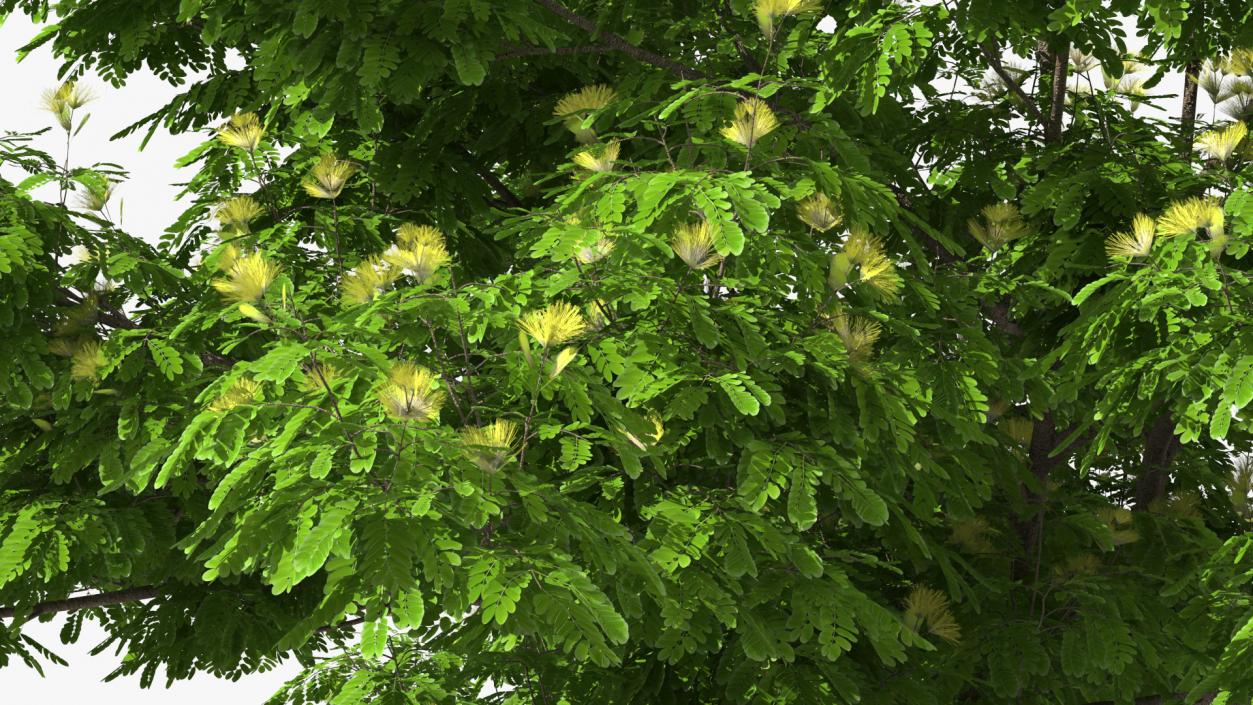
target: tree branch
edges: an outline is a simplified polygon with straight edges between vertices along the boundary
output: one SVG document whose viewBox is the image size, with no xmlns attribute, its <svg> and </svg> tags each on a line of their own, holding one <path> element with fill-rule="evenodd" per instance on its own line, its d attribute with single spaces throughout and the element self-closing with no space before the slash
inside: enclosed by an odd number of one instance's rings
<svg viewBox="0 0 1253 705">
<path fill-rule="evenodd" d="M 1141 472 L 1137 479 L 1134 492 L 1133 505 L 1137 510 L 1147 510 L 1152 503 L 1165 496 L 1170 467 L 1181 445 L 1174 431 L 1175 424 L 1171 412 L 1165 411 L 1157 418 L 1151 428 L 1145 432 Z"/>
<path fill-rule="evenodd" d="M 1034 122 L 1044 125 L 1044 119 L 1033 99 L 1024 91 L 1016 78 L 1006 70 L 1001 60 L 999 48 L 994 49 L 984 44 L 980 44 L 979 47 L 982 54 L 994 72 L 1006 85 L 1009 90 L 1019 99 Z"/>
<path fill-rule="evenodd" d="M 1061 129 L 1065 108 L 1066 87 L 1069 64 L 1069 49 L 1070 45 L 1067 41 L 1060 51 L 1055 52 L 1050 49 L 1046 49 L 1046 55 L 1051 59 L 1052 69 L 1052 79 L 1050 95 L 1050 103 L 1048 120 L 1044 127 L 1045 142 L 1055 143 L 1061 140 Z"/>
<path fill-rule="evenodd" d="M 481 165 L 465 147 L 455 143 L 452 148 L 467 161 L 476 174 L 491 188 L 496 192 L 505 206 L 516 208 L 523 208 L 524 204 L 520 198 L 515 194 L 492 172 L 486 167 Z"/>
<path fill-rule="evenodd" d="M 62 612 L 71 612 L 86 609 L 91 609 L 155 598 L 162 593 L 158 588 L 150 586 L 107 592 L 101 592 L 59 600 L 37 603 L 28 612 L 21 612 L 31 617 Z M 19 612 L 16 607 L 0 608 L 0 619 L 12 618 Z"/>
<path fill-rule="evenodd" d="M 669 71 L 684 79 L 703 77 L 703 73 L 693 68 L 685 66 L 668 58 L 632 44 L 622 37 L 614 33 L 601 30 L 595 22 L 572 11 L 557 0 L 535 0 L 535 2 L 572 25 L 587 32 L 604 45 L 640 61 Z"/>
</svg>

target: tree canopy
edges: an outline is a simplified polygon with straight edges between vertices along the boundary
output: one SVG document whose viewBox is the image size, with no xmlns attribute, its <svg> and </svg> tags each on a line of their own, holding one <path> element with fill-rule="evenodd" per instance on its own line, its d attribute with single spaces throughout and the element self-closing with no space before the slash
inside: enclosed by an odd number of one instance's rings
<svg viewBox="0 0 1253 705">
<path fill-rule="evenodd" d="M 294 657 L 305 667 L 270 703 L 688 703 L 1248 703 L 1253 695 L 1253 369 L 1250 166 L 1253 162 L 1253 7 L 1233 0 L 818 1 L 488 0 L 0 0 L 0 9 L 49 22 L 26 50 L 48 43 L 64 62 L 64 83 L 44 95 L 52 127 L 72 142 L 90 98 L 75 80 L 90 71 L 118 85 L 143 67 L 182 87 L 177 99 L 128 130 L 202 130 L 205 141 L 177 163 L 194 166 L 182 216 L 154 243 L 123 232 L 108 208 L 124 169 L 41 153 L 19 132 L 0 137 L 0 161 L 25 175 L 0 182 L 0 598 L 0 661 L 56 661 L 22 626 L 68 612 L 62 640 L 76 641 L 84 620 L 98 621 L 122 656 L 113 675 L 150 683 L 208 673 L 236 679 Z M 52 203 L 31 195 L 47 183 L 60 186 Z"/>
</svg>

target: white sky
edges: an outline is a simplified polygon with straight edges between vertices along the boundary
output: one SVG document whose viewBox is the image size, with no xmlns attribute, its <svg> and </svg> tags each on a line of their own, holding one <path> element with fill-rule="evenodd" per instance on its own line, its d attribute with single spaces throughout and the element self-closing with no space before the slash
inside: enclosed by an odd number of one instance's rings
<svg viewBox="0 0 1253 705">
<path fill-rule="evenodd" d="M 178 91 L 148 73 L 132 76 L 125 87 L 115 90 L 100 80 L 85 81 L 99 98 L 85 108 L 92 115 L 85 128 L 73 139 L 72 164 L 85 165 L 100 161 L 119 163 L 131 172 L 131 179 L 117 187 L 115 199 L 123 203 L 123 224 L 129 232 L 153 240 L 182 212 L 174 198 L 179 189 L 171 184 L 192 175 L 189 170 L 180 175 L 172 163 L 200 142 L 199 135 L 171 135 L 159 129 L 143 152 L 137 152 L 143 133 L 111 143 L 107 137 L 166 103 Z M 165 690 L 161 675 L 150 690 L 139 689 L 137 676 L 105 683 L 100 680 L 117 666 L 119 658 L 110 651 L 92 657 L 87 652 L 101 640 L 103 632 L 85 625 L 79 644 L 61 647 L 57 638 L 63 619 L 46 624 L 28 625 L 25 631 L 71 663 L 70 667 L 46 666 L 44 679 L 16 659 L 0 671 L 0 703 L 91 703 L 95 705 L 222 705 L 259 705 L 299 670 L 292 662 L 275 672 L 253 675 L 235 683 L 203 675 Z M 54 125 L 52 116 L 38 107 L 42 90 L 56 85 L 58 65 L 46 46 L 15 64 L 16 50 L 37 32 L 28 19 L 19 14 L 8 18 L 0 28 L 0 83 L 5 89 L 5 104 L 0 110 L 0 131 L 28 132 Z M 64 133 L 57 127 L 39 139 L 37 146 L 59 158 L 62 154 Z M 6 169 L 5 178 L 20 178 L 16 169 Z M 48 185 L 38 195 L 55 194 L 56 186 Z"/>
</svg>

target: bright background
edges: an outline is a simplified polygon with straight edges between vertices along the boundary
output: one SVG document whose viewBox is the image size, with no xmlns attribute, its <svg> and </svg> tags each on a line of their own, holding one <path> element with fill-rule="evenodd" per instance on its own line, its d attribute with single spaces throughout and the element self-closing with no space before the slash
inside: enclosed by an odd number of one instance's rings
<svg viewBox="0 0 1253 705">
<path fill-rule="evenodd" d="M 114 198 L 122 204 L 123 227 L 132 233 L 154 241 L 182 210 L 175 198 L 180 189 L 173 184 L 192 175 L 190 169 L 181 173 L 172 164 L 201 141 L 201 135 L 172 135 L 159 128 L 142 153 L 138 150 L 144 132 L 110 143 L 109 136 L 162 106 L 179 91 L 146 72 L 130 77 L 125 87 L 114 89 L 98 79 L 84 81 L 98 97 L 84 109 L 92 115 L 86 126 L 74 139 L 71 153 L 73 165 L 114 162 L 130 170 L 130 179 L 117 187 Z M 275 672 L 251 675 L 236 683 L 203 675 L 165 689 L 163 676 L 158 676 L 152 689 L 140 689 L 137 676 L 105 683 L 101 681 L 121 660 L 111 650 L 94 657 L 87 652 L 102 640 L 103 632 L 87 623 L 77 644 L 60 647 L 58 635 L 63 619 L 56 619 L 49 623 L 28 625 L 24 631 L 71 663 L 69 667 L 45 665 L 45 678 L 16 659 L 0 670 L 0 703 L 91 703 L 95 705 L 260 705 L 299 669 L 291 661 Z M 0 112 L 0 132 L 29 132 L 55 125 L 52 116 L 40 108 L 41 92 L 56 85 L 59 65 L 45 46 L 16 63 L 17 52 L 38 30 L 25 16 L 13 15 L 0 26 L 0 83 L 6 94 Z M 57 127 L 37 140 L 36 146 L 59 158 L 63 153 L 64 133 Z M 56 187 L 50 184 L 35 193 L 43 198 L 56 197 Z M 5 178 L 20 178 L 16 169 L 4 171 Z M 109 211 L 117 216 L 116 204 Z"/>
</svg>

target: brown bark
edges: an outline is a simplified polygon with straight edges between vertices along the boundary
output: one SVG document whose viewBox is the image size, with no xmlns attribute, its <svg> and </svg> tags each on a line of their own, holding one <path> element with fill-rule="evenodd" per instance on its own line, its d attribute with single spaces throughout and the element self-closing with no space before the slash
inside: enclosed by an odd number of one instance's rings
<svg viewBox="0 0 1253 705">
<path fill-rule="evenodd" d="M 1182 95 L 1182 104 L 1180 118 L 1180 125 L 1183 144 L 1182 146 L 1185 156 L 1191 156 L 1197 106 L 1199 85 L 1198 81 L 1200 69 L 1200 61 L 1194 59 L 1185 68 L 1184 85 Z"/>
<path fill-rule="evenodd" d="M 1043 60 L 1040 61 L 1041 70 L 1049 69 L 1051 73 L 1049 112 L 1044 127 L 1044 138 L 1047 143 L 1060 142 L 1062 121 L 1065 110 L 1066 86 L 1068 74 L 1070 46 L 1068 42 L 1061 46 L 1059 50 L 1053 51 L 1046 42 L 1041 41 L 1036 55 Z"/>
<path fill-rule="evenodd" d="M 1026 483 L 1020 485 L 1021 495 L 1028 508 L 1027 516 L 1017 522 L 1016 528 L 1023 548 L 1023 556 L 1012 565 L 1012 580 L 1025 581 L 1033 577 L 1039 560 L 1044 527 L 1046 495 L 1046 486 L 1052 472 L 1065 463 L 1067 455 L 1059 451 L 1060 442 L 1069 434 L 1067 430 L 1058 429 L 1051 410 L 1034 426 L 1028 450 L 1029 470 L 1034 478 L 1037 487 L 1033 488 Z"/>
<path fill-rule="evenodd" d="M 1134 491 L 1133 505 L 1136 510 L 1146 510 L 1154 502 L 1165 496 L 1169 477 L 1169 469 L 1180 447 L 1179 439 L 1175 434 L 1173 417 L 1168 411 L 1158 417 L 1152 426 L 1145 432 L 1141 471 L 1136 483 Z"/>
<path fill-rule="evenodd" d="M 642 62 L 668 70 L 685 79 L 696 78 L 702 76 L 701 72 L 660 55 L 632 44 L 622 37 L 614 33 L 602 31 L 595 22 L 572 11 L 557 0 L 536 0 L 536 2 L 569 23 L 587 32 L 602 44 Z"/>
<path fill-rule="evenodd" d="M 39 603 L 31 607 L 30 611 L 22 613 L 32 617 L 61 612 L 68 612 L 109 606 L 154 598 L 162 593 L 155 587 L 148 586 L 109 592 L 101 592 L 64 599 Z M 19 610 L 11 608 L 0 608 L 0 619 L 13 618 Z"/>
</svg>

